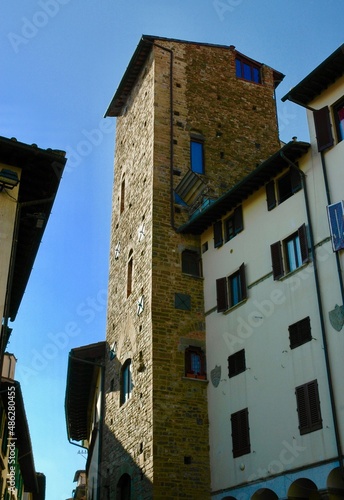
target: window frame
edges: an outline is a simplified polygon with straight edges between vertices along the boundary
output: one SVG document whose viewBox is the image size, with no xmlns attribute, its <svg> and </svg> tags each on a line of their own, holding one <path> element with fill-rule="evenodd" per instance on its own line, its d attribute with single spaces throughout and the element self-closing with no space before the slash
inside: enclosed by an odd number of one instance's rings
<svg viewBox="0 0 344 500">
<path fill-rule="evenodd" d="M 322 420 L 318 387 L 317 379 L 297 387 L 295 390 L 300 436 L 306 434 L 322 429 Z"/>
<path fill-rule="evenodd" d="M 332 110 L 334 118 L 334 121 L 336 132 L 337 143 L 343 142 L 344 138 L 344 123 L 343 126 L 343 130 L 341 127 L 341 121 L 339 118 L 339 110 L 343 109 L 343 114 L 344 112 L 344 97 L 342 97 L 342 98 L 332 105 Z"/>
<path fill-rule="evenodd" d="M 278 241 L 270 245 L 270 249 L 272 265 L 273 279 L 278 280 L 302 267 L 302 266 L 310 261 L 310 252 L 308 246 L 308 242 L 307 229 L 305 223 L 297 229 L 298 230 L 290 235 L 282 241 Z M 291 262 L 287 260 L 286 244 L 296 236 L 298 237 L 300 249 L 300 265 L 291 270 L 289 268 L 287 263 Z"/>
<path fill-rule="evenodd" d="M 128 358 L 123 364 L 121 368 L 120 381 L 120 405 L 122 406 L 131 398 L 133 386 L 132 381 L 132 374 L 131 370 L 132 362 L 131 358 Z"/>
<path fill-rule="evenodd" d="M 205 175 L 205 166 L 204 145 L 204 141 L 202 138 L 190 137 L 190 167 L 191 171 L 197 174 L 201 175 Z M 197 154 L 195 154 L 194 148 L 196 145 L 201 147 Z M 199 165 L 199 158 L 201 163 Z M 200 154 L 200 158 L 199 157 Z"/>
<path fill-rule="evenodd" d="M 182 273 L 190 276 L 197 277 L 202 277 L 202 271 L 201 258 L 199 252 L 195 250 L 189 249 L 184 249 L 181 253 L 181 263 Z"/>
<path fill-rule="evenodd" d="M 243 216 L 242 205 L 236 207 L 232 214 L 224 220 L 224 224 L 225 242 L 227 242 L 234 238 L 236 235 L 243 231 L 244 227 L 243 222 Z M 229 224 L 231 224 L 232 229 L 232 233 L 230 235 L 229 230 Z"/>
<path fill-rule="evenodd" d="M 262 66 L 243 56 L 237 54 L 235 58 L 235 73 L 237 78 L 246 81 L 256 84 L 262 84 L 262 79 L 261 70 Z M 247 75 L 246 68 L 248 69 L 250 74 L 248 79 Z M 257 78 L 255 77 L 257 74 Z"/>
<path fill-rule="evenodd" d="M 236 306 L 247 299 L 247 290 L 246 281 L 245 264 L 243 263 L 235 272 L 225 277 L 216 280 L 217 311 L 218 312 L 224 312 Z M 233 287 L 234 281 L 239 277 L 239 286 L 237 290 L 240 299 L 234 302 L 233 295 Z"/>
<path fill-rule="evenodd" d="M 246 408 L 231 414 L 232 441 L 232 448 L 233 458 L 236 458 L 251 452 L 249 420 L 248 408 Z"/>
<path fill-rule="evenodd" d="M 340 201 L 327 206 L 327 212 L 330 231 L 332 246 L 334 252 L 344 249 L 344 201 Z M 341 222 L 341 228 L 340 225 L 340 220 Z"/>
<path fill-rule="evenodd" d="M 200 347 L 196 346 L 188 346 L 185 350 L 185 376 L 189 378 L 206 379 L 206 375 L 205 356 L 204 350 Z M 192 360 L 192 356 L 197 356 L 199 359 L 200 369 L 199 373 L 192 369 L 193 367 Z"/>
</svg>

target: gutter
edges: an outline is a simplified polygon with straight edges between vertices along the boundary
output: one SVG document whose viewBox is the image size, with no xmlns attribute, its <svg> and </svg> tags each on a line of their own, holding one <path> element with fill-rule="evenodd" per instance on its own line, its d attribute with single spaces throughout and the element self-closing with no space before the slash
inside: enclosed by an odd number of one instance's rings
<svg viewBox="0 0 344 500">
<path fill-rule="evenodd" d="M 334 428 L 335 437 L 340 470 L 342 478 L 344 479 L 343 448 L 342 447 L 340 436 L 335 397 L 334 393 L 330 359 L 328 350 L 327 335 L 325 325 L 323 310 L 323 305 L 321 296 L 320 283 L 318 273 L 316 256 L 314 243 L 313 230 L 310 212 L 308 194 L 305 174 L 298 166 L 285 156 L 283 152 L 280 152 L 281 157 L 290 165 L 290 167 L 298 171 L 301 176 L 306 208 L 307 219 L 309 230 L 309 235 L 314 268 L 314 274 L 316 290 L 319 314 L 324 351 L 326 369 L 328 385 Z"/>
</svg>

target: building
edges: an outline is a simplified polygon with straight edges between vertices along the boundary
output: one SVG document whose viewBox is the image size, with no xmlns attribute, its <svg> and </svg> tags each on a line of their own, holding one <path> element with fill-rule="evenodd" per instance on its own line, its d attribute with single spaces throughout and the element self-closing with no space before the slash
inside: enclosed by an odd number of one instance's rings
<svg viewBox="0 0 344 500">
<path fill-rule="evenodd" d="M 344 338 L 343 274 L 344 264 L 344 222 L 343 211 L 344 185 L 342 173 L 344 101 L 344 46 L 341 46 L 284 97 L 307 108 L 311 144 L 293 140 L 263 162 L 251 173 L 208 207 L 196 213 L 180 230 L 182 234 L 201 234 L 205 302 L 208 399 L 211 487 L 214 500 L 298 498 L 327 499 L 344 498 L 343 446 L 344 442 L 344 404 L 342 391 Z"/>
<path fill-rule="evenodd" d="M 14 379 L 16 359 L 12 354 L 5 353 L 4 359 L 0 391 L 1 396 L 0 405 L 0 497 L 6 500 L 14 499 L 23 500 L 45 500 L 45 475 L 36 472 L 35 468 L 32 448 L 29 429 L 22 395 L 20 383 Z"/>
<path fill-rule="evenodd" d="M 120 499 L 133 498 L 171 498 L 205 499 L 210 497 L 209 437 L 206 366 L 206 343 L 200 234 L 181 229 L 192 216 L 216 200 L 280 148 L 275 103 L 275 89 L 284 77 L 281 73 L 238 52 L 234 47 L 189 42 L 143 35 L 105 115 L 117 118 L 116 142 L 106 343 L 105 416 L 102 469 L 102 498 Z"/>
<path fill-rule="evenodd" d="M 74 479 L 77 484 L 73 497 L 78 500 L 85 499 L 100 500 L 100 470 L 103 412 L 103 401 L 105 341 L 72 349 L 69 355 L 67 381 L 65 401 L 65 409 L 67 429 L 67 435 L 70 442 L 84 449 L 87 454 L 86 471 L 76 471 Z"/>
<path fill-rule="evenodd" d="M 34 145 L 28 145 L 13 139 L 0 137 L 0 304 L 1 326 L 0 351 L 1 392 L 0 417 L 0 439 L 1 443 L 0 460 L 1 479 L 0 486 L 1 498 L 7 499 L 12 498 L 27 500 L 45 500 L 45 475 L 35 471 L 29 429 L 20 384 L 14 380 L 15 356 L 5 354 L 6 348 L 12 329 L 12 323 L 16 317 L 44 232 L 54 201 L 66 161 L 64 152 L 50 149 L 44 150 Z M 13 411 L 15 411 L 15 426 L 13 426 Z"/>
<path fill-rule="evenodd" d="M 1 332 L 0 361 L 5 350 L 11 332 L 10 323 L 14 321 L 25 290 L 54 201 L 66 161 L 64 152 L 50 149 L 44 150 L 39 148 L 35 145 L 27 145 L 16 140 L 0 137 L 0 287 L 0 313 L 2 320 Z"/>
</svg>

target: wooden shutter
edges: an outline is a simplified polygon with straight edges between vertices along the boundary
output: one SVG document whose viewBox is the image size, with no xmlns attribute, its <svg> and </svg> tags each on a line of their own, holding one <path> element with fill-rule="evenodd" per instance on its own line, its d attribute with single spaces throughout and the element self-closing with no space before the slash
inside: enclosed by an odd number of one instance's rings
<svg viewBox="0 0 344 500">
<path fill-rule="evenodd" d="M 238 457 L 248 453 L 250 453 L 250 440 L 249 431 L 248 412 L 248 408 L 242 410 L 231 415 L 232 436 L 233 454 L 233 458 Z"/>
<path fill-rule="evenodd" d="M 246 284 L 245 267 L 244 263 L 240 266 L 239 271 L 240 277 L 241 295 L 241 300 L 243 300 L 247 298 L 247 288 Z"/>
<path fill-rule="evenodd" d="M 319 152 L 323 151 L 332 146 L 334 142 L 333 138 L 329 111 L 328 106 L 322 108 L 313 112 L 315 127 L 318 149 Z"/>
<path fill-rule="evenodd" d="M 309 255 L 308 242 L 306 225 L 304 224 L 298 229 L 298 233 L 300 244 L 301 254 L 302 264 L 303 264 L 309 261 Z"/>
<path fill-rule="evenodd" d="M 281 243 L 282 242 L 278 241 L 270 246 L 271 252 L 272 264 L 273 274 L 274 280 L 277 280 L 281 278 L 284 274 Z"/>
<path fill-rule="evenodd" d="M 242 206 L 238 206 L 234 211 L 234 233 L 237 234 L 243 230 L 243 221 Z"/>
<path fill-rule="evenodd" d="M 299 429 L 301 435 L 315 431 L 322 428 L 322 421 L 320 409 L 320 405 L 317 380 L 312 381 L 296 388 L 297 407 L 299 423 Z"/>
<path fill-rule="evenodd" d="M 226 311 L 228 308 L 228 297 L 227 278 L 225 277 L 216 280 L 217 303 L 217 311 L 220 312 Z"/>
<path fill-rule="evenodd" d="M 312 339 L 311 332 L 310 319 L 311 318 L 307 317 L 289 326 L 288 331 L 289 329 L 290 348 L 293 349 L 311 340 Z"/>
<path fill-rule="evenodd" d="M 236 375 L 245 371 L 246 370 L 245 355 L 245 351 L 243 348 L 242 350 L 228 357 L 228 377 L 230 378 Z"/>
<path fill-rule="evenodd" d="M 219 220 L 213 224 L 214 238 L 214 247 L 217 248 L 221 246 L 222 246 L 223 242 L 222 220 Z"/>
<path fill-rule="evenodd" d="M 291 181 L 291 185 L 292 193 L 295 193 L 302 189 L 302 180 L 301 173 L 295 168 L 291 168 L 290 171 Z"/>
<path fill-rule="evenodd" d="M 266 193 L 267 205 L 268 211 L 269 211 L 276 207 L 276 203 L 275 184 L 273 180 L 266 184 Z"/>
</svg>

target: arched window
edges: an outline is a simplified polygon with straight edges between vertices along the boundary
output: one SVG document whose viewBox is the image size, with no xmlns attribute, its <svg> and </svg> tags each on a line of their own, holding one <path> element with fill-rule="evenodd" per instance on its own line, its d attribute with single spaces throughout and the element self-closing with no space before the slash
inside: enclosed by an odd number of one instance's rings
<svg viewBox="0 0 344 500">
<path fill-rule="evenodd" d="M 126 473 L 122 475 L 117 484 L 117 495 L 116 495 L 118 500 L 130 500 L 131 498 L 131 480 L 130 475 Z"/>
<path fill-rule="evenodd" d="M 130 250 L 128 258 L 127 273 L 127 296 L 128 298 L 132 291 L 133 267 L 133 252 L 134 251 Z"/>
<path fill-rule="evenodd" d="M 120 401 L 121 405 L 123 404 L 130 399 L 132 390 L 132 386 L 131 365 L 131 359 L 127 359 L 123 365 L 121 371 L 121 388 Z"/>
</svg>

